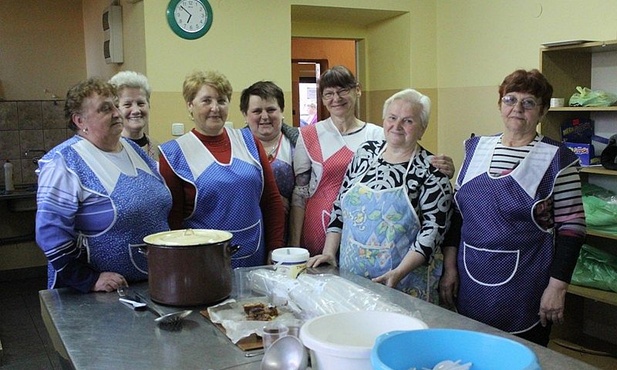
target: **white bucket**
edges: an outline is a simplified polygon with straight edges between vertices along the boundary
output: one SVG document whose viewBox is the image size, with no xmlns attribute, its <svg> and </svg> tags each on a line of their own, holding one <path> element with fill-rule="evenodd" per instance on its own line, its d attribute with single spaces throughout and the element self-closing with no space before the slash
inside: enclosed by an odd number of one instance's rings
<svg viewBox="0 0 617 370">
<path fill-rule="evenodd" d="M 372 348 L 378 336 L 387 332 L 398 330 L 415 330 L 429 328 L 424 322 L 413 317 L 399 313 L 378 311 L 352 311 L 325 315 L 309 320 L 301 327 L 300 338 L 304 345 L 310 350 L 312 370 L 340 370 L 344 369 L 363 370 L 372 370 L 370 357 Z"/>
<path fill-rule="evenodd" d="M 272 261 L 277 267 L 277 271 L 281 271 L 289 277 L 295 279 L 301 273 L 306 270 L 307 262 L 310 255 L 307 249 L 292 247 L 284 248 L 275 249 L 272 253 Z"/>
</svg>

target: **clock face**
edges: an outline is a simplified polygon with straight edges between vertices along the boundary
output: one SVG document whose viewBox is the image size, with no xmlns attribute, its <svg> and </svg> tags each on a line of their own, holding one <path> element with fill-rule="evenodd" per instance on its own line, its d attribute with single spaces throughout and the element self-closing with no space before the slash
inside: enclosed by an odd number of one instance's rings
<svg viewBox="0 0 617 370">
<path fill-rule="evenodd" d="M 196 39 L 204 35 L 209 29 L 212 23 L 212 10 L 207 0 L 171 0 L 167 9 L 167 16 L 168 22 L 172 30 L 179 36 L 186 39 Z"/>
</svg>

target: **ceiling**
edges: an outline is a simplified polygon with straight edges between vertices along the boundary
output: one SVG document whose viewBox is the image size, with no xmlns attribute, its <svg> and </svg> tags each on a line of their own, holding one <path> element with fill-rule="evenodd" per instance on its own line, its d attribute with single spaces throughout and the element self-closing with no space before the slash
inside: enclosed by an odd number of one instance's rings
<svg viewBox="0 0 617 370">
<path fill-rule="evenodd" d="M 291 5 L 291 18 L 292 22 L 332 22 L 340 24 L 352 24 L 356 26 L 365 26 L 404 14 L 406 13 L 402 11 L 394 11 L 367 9 L 311 6 L 301 5 Z"/>
</svg>

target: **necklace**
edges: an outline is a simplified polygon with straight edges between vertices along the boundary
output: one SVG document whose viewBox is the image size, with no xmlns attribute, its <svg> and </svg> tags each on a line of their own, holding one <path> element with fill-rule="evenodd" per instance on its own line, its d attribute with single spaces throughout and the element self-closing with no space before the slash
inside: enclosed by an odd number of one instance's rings
<svg viewBox="0 0 617 370">
<path fill-rule="evenodd" d="M 268 150 L 267 151 L 267 157 L 270 162 L 272 162 L 276 157 L 277 152 L 281 142 L 283 136 L 280 132 L 277 141 L 276 139 L 275 145 L 274 145 Z"/>
</svg>

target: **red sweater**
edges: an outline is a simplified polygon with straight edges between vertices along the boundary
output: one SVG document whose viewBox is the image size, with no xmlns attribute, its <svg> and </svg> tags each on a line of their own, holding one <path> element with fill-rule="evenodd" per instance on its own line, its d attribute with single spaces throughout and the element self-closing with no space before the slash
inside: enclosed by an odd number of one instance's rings
<svg viewBox="0 0 617 370">
<path fill-rule="evenodd" d="M 260 203 L 264 224 L 266 249 L 272 250 L 283 246 L 285 218 L 283 205 L 279 193 L 273 173 L 262 145 L 258 139 L 254 138 L 259 151 L 259 156 L 264 178 L 264 187 Z M 169 225 L 172 230 L 183 228 L 182 221 L 191 214 L 195 205 L 196 190 L 194 186 L 178 177 L 162 154 L 159 162 L 160 172 L 171 192 L 173 201 L 169 217 Z M 206 136 L 193 129 L 192 131 L 219 162 L 224 163 L 229 163 L 231 159 L 231 143 L 225 129 L 221 135 L 215 136 Z M 230 196 L 238 196 L 230 194 Z"/>
</svg>

